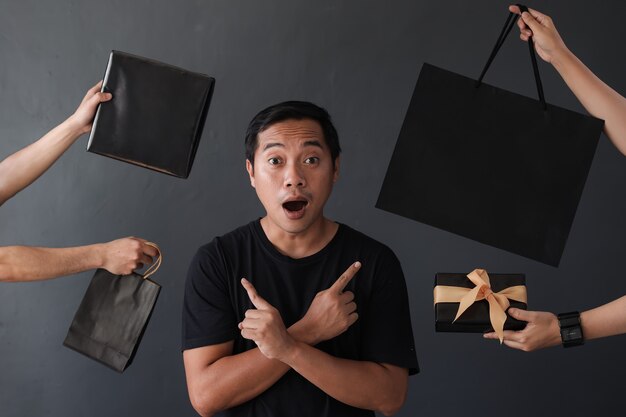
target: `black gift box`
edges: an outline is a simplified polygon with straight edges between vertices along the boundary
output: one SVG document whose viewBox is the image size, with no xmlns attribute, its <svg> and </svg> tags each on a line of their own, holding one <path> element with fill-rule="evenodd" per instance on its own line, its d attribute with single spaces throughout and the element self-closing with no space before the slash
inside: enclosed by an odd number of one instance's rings
<svg viewBox="0 0 626 417">
<path fill-rule="evenodd" d="M 112 93 L 113 99 L 100 105 L 95 116 L 87 147 L 89 151 L 182 178 L 187 178 L 192 167 L 213 92 L 214 79 L 206 75 L 192 72 L 153 60 L 117 51 L 111 51 L 101 91 Z"/>
<path fill-rule="evenodd" d="M 481 333 L 493 330 L 490 320 L 489 307 L 488 301 L 484 299 L 475 302 L 453 323 L 459 307 L 459 302 L 441 302 L 435 304 L 435 327 L 437 332 L 450 332 Z M 496 293 L 509 287 L 521 285 L 525 286 L 525 274 L 505 274 L 489 273 L 491 290 Z M 471 289 L 476 285 L 469 279 L 465 273 L 437 273 L 435 277 L 435 286 L 442 286 L 461 287 Z M 516 320 L 508 316 L 504 326 L 504 330 L 521 330 L 526 326 L 525 322 Z M 522 309 L 528 308 L 525 303 L 509 299 L 510 307 Z"/>
</svg>

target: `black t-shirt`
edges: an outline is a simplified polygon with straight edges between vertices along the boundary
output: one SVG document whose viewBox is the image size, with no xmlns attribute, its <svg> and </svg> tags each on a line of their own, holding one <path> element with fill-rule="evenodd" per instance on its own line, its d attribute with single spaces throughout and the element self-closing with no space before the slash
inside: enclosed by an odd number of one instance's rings
<svg viewBox="0 0 626 417">
<path fill-rule="evenodd" d="M 317 344 L 317 348 L 333 356 L 348 359 L 392 364 L 409 369 L 410 375 L 418 372 L 405 280 L 398 259 L 388 247 L 341 223 L 332 240 L 319 252 L 304 258 L 294 259 L 280 253 L 271 243 L 263 231 L 260 221 L 256 220 L 202 246 L 192 260 L 187 278 L 183 314 L 183 350 L 234 341 L 233 354 L 237 354 L 257 347 L 253 341 L 242 338 L 237 326 L 244 318 L 245 311 L 254 307 L 240 281 L 244 276 L 254 285 L 260 295 L 279 311 L 287 328 L 304 316 L 317 293 L 330 287 L 353 262 L 360 261 L 362 266 L 345 289 L 354 293 L 359 319 L 346 331 L 333 339 Z M 291 369 L 272 386 L 254 399 L 223 412 L 222 416 L 374 416 L 374 412 L 356 408 L 335 400 Z"/>
</svg>

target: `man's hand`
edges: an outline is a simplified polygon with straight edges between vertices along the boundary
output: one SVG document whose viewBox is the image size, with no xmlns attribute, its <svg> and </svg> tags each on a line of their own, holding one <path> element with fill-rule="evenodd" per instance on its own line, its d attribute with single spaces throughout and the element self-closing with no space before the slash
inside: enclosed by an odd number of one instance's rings
<svg viewBox="0 0 626 417">
<path fill-rule="evenodd" d="M 553 313 L 547 312 L 536 312 L 523 310 L 514 308 L 510 308 L 507 312 L 512 317 L 518 320 L 527 322 L 525 329 L 518 331 L 504 331 L 504 339 L 503 343 L 509 347 L 528 352 L 548 347 L 557 345 L 561 343 L 560 331 L 557 317 Z M 498 340 L 498 335 L 494 332 L 484 334 L 484 338 Z"/>
<path fill-rule="evenodd" d="M 522 16 L 518 19 L 517 24 L 520 30 L 520 37 L 523 41 L 527 41 L 532 36 L 537 54 L 545 61 L 549 63 L 553 63 L 553 59 L 557 56 L 567 51 L 567 48 L 555 27 L 551 18 L 535 10 L 528 8 L 529 12 L 520 13 L 519 6 L 509 6 L 509 11 Z"/>
<path fill-rule="evenodd" d="M 129 275 L 135 270 L 152 263 L 152 257 L 157 256 L 158 252 L 156 248 L 148 244 L 145 240 L 132 237 L 128 237 L 102 244 L 102 267 L 115 275 Z"/>
<path fill-rule="evenodd" d="M 246 311 L 244 320 L 239 325 L 242 337 L 254 341 L 263 355 L 270 359 L 276 359 L 281 360 L 295 345 L 294 339 L 288 334 L 278 310 L 260 296 L 257 292 L 255 288 L 250 282 L 243 278 L 241 282 L 256 309 L 251 309 Z"/>
<path fill-rule="evenodd" d="M 359 318 L 356 312 L 357 306 L 354 301 L 354 295 L 351 291 L 342 292 L 358 271 L 361 266 L 361 262 L 355 262 L 342 274 L 332 286 L 325 290 L 317 293 L 304 317 L 300 320 L 299 325 L 306 329 L 305 333 L 312 338 L 311 343 L 313 345 L 326 340 L 329 340 L 345 332 Z"/>
<path fill-rule="evenodd" d="M 91 130 L 92 124 L 98 105 L 103 102 L 111 100 L 113 94 L 100 92 L 102 81 L 101 81 L 88 90 L 81 103 L 72 116 L 68 120 L 81 135 L 90 131 Z"/>
</svg>

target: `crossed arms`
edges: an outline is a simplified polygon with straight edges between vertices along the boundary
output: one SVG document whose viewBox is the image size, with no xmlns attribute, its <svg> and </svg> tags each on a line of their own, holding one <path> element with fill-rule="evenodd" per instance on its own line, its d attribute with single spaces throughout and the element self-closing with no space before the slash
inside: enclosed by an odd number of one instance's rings
<svg viewBox="0 0 626 417">
<path fill-rule="evenodd" d="M 253 340 L 258 347 L 233 356 L 233 341 L 187 350 L 183 353 L 189 393 L 192 404 L 198 413 L 205 417 L 245 402 L 261 394 L 292 369 L 333 398 L 355 407 L 379 411 L 386 415 L 395 414 L 404 403 L 407 391 L 408 370 L 391 364 L 337 358 L 313 347 L 320 342 L 334 338 L 348 329 L 358 318 L 353 292 L 343 290 L 361 266 L 358 262 L 348 268 L 331 287 L 317 294 L 304 317 L 289 328 L 285 328 L 280 313 L 257 293 L 255 288 L 245 278 L 241 281 L 256 309 L 248 310 L 243 321 L 239 325 L 242 337 Z"/>
</svg>

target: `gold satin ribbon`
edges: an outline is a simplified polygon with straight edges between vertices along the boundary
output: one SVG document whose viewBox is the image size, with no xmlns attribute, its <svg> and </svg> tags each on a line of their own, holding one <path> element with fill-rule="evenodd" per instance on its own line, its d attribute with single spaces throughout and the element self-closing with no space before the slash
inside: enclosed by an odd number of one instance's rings
<svg viewBox="0 0 626 417">
<path fill-rule="evenodd" d="M 459 307 L 455 318 L 453 322 L 457 320 L 474 302 L 486 299 L 489 304 L 490 321 L 502 344 L 503 338 L 504 324 L 507 318 L 506 310 L 510 305 L 509 299 L 525 303 L 527 303 L 527 298 L 526 287 L 522 285 L 509 287 L 496 293 L 492 291 L 488 274 L 484 269 L 475 269 L 466 276 L 476 285 L 473 289 L 460 287 L 436 285 L 434 289 L 434 303 L 447 302 L 459 302 Z"/>
</svg>

